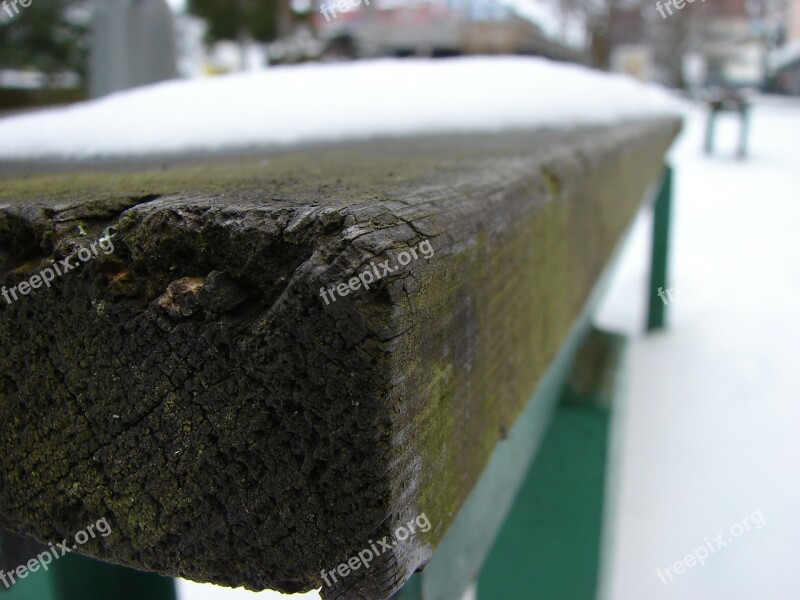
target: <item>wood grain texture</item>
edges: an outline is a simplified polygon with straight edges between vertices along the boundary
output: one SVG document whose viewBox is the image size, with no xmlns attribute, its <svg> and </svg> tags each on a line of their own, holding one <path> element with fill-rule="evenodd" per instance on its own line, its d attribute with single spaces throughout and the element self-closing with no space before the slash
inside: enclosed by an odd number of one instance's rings
<svg viewBox="0 0 800 600">
<path fill-rule="evenodd" d="M 181 163 L 122 165 L 2 165 L 0 193 L 0 274 L 10 287 L 107 233 L 116 248 L 12 304 L 0 300 L 0 479 L 0 526 L 47 541 L 59 540 L 106 516 L 114 533 L 80 548 L 88 554 L 143 569 L 227 585 L 295 592 L 322 586 L 324 598 L 386 599 L 429 559 L 504 434 L 511 427 L 566 334 L 647 188 L 662 168 L 663 155 L 678 130 L 676 121 L 657 121 L 566 133 L 541 132 L 366 142 L 245 156 L 195 157 Z M 326 305 L 318 290 L 352 279 L 371 262 L 388 260 L 428 239 L 436 255 L 415 261 L 375 285 Z M 424 512 L 431 525 L 329 588 L 320 576 Z"/>
</svg>

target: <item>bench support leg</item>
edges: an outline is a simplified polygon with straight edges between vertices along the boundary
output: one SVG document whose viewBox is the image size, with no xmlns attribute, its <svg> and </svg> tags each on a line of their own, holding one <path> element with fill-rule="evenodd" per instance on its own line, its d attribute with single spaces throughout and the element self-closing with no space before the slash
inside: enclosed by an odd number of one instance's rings
<svg viewBox="0 0 800 600">
<path fill-rule="evenodd" d="M 549 430 L 512 510 L 480 574 L 477 598 L 545 598 L 549 600 L 593 600 L 597 598 L 600 581 L 601 552 L 605 507 L 609 435 L 612 402 L 620 375 L 626 340 L 621 336 L 594 330 L 584 344 L 574 364 Z"/>
<path fill-rule="evenodd" d="M 648 310 L 647 331 L 662 329 L 665 325 L 666 302 L 668 302 L 666 294 L 672 197 L 673 172 L 671 167 L 667 165 L 654 206 L 652 248 L 649 289 L 648 293 Z"/>
</svg>

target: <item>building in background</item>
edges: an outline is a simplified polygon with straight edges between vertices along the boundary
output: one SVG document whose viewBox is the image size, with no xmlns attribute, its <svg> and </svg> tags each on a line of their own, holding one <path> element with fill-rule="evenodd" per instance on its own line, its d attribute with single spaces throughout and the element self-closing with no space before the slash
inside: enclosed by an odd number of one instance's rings
<svg viewBox="0 0 800 600">
<path fill-rule="evenodd" d="M 164 0 L 104 0 L 95 4 L 91 27 L 90 70 L 90 95 L 94 97 L 174 78 L 178 75 L 176 52 L 175 27 L 172 11 Z"/>
<path fill-rule="evenodd" d="M 207 25 L 203 19 L 189 14 L 182 13 L 175 15 L 175 39 L 177 58 L 177 70 L 180 77 L 185 78 L 193 78 L 205 75 L 208 71 L 208 55 L 204 38 L 206 33 Z"/>
<path fill-rule="evenodd" d="M 703 17 L 700 21 L 697 49 L 706 59 L 707 83 L 711 85 L 761 85 L 765 77 L 764 44 L 757 15 L 748 11 L 748 0 L 728 0 L 708 5 L 708 9 L 701 13 Z"/>
<path fill-rule="evenodd" d="M 724 2 L 686 3 L 680 11 L 673 8 L 672 14 L 659 14 L 654 3 L 615 11 L 610 30 L 612 53 L 611 67 L 614 71 L 627 73 L 640 79 L 654 81 L 667 86 L 697 92 L 702 88 L 714 86 L 733 87 L 761 87 L 766 79 L 768 51 L 782 41 L 787 20 L 785 0 L 725 0 Z"/>
<path fill-rule="evenodd" d="M 374 0 L 368 5 L 360 1 L 343 0 L 353 8 L 346 11 L 338 10 L 339 0 L 317 0 L 313 21 L 315 28 L 326 44 L 328 57 L 388 56 L 431 56 L 436 57 L 475 54 L 520 54 L 539 55 L 561 60 L 582 60 L 579 52 L 545 35 L 537 24 L 519 15 L 512 9 L 498 2 L 487 0 Z"/>
<path fill-rule="evenodd" d="M 791 0 L 788 7 L 786 18 L 786 41 L 785 45 L 775 50 L 770 57 L 770 90 L 779 93 L 800 96 L 800 0 Z"/>
<path fill-rule="evenodd" d="M 791 42 L 800 42 L 800 0 L 790 0 L 788 11 L 788 20 L 789 24 L 787 34 L 788 40 Z"/>
<path fill-rule="evenodd" d="M 636 6 L 629 8 L 623 8 L 616 11 L 610 23 L 610 31 L 609 35 L 612 45 L 610 53 L 610 71 L 627 74 L 641 81 L 652 81 L 656 79 L 656 70 L 653 45 L 649 43 L 647 32 L 647 24 L 644 18 L 640 7 Z"/>
</svg>

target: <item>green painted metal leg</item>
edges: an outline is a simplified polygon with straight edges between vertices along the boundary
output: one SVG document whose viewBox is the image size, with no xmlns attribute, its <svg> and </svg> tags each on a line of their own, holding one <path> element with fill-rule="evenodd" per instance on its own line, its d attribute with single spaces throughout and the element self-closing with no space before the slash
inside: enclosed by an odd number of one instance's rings
<svg viewBox="0 0 800 600">
<path fill-rule="evenodd" d="M 747 157 L 747 150 L 749 134 L 750 116 L 749 107 L 744 107 L 741 112 L 740 117 L 740 127 L 739 146 L 736 158 L 743 159 Z"/>
<path fill-rule="evenodd" d="M 666 293 L 669 245 L 673 176 L 672 167 L 666 166 L 660 189 L 654 205 L 653 230 L 649 292 L 648 297 L 648 310 L 647 331 L 662 329 L 665 325 L 665 318 L 667 297 Z"/>
<path fill-rule="evenodd" d="M 57 600 L 176 600 L 177 596 L 173 579 L 151 573 L 143 572 L 76 555 L 68 555 L 55 563 L 54 575 Z"/>
<path fill-rule="evenodd" d="M 598 592 L 606 478 L 606 469 L 611 403 L 626 341 L 622 337 L 595 331 L 581 350 L 544 443 L 531 468 L 510 515 L 480 575 L 477 598 L 496 600 L 594 600 Z"/>
<path fill-rule="evenodd" d="M 716 121 L 718 112 L 717 109 L 712 107 L 708 115 L 707 121 L 704 150 L 707 155 L 713 154 Z"/>
<path fill-rule="evenodd" d="M 404 585 L 403 589 L 393 596 L 391 600 L 422 600 L 422 592 L 423 586 L 422 575 L 416 574 Z"/>
<path fill-rule="evenodd" d="M 606 435 L 609 418 L 607 411 L 600 408 L 580 408 L 566 405 L 559 408 L 554 418 L 549 435 L 530 473 L 496 546 L 482 572 L 479 584 L 479 597 L 495 600 L 590 600 L 596 597 L 599 575 L 598 569 L 602 525 Z"/>
</svg>

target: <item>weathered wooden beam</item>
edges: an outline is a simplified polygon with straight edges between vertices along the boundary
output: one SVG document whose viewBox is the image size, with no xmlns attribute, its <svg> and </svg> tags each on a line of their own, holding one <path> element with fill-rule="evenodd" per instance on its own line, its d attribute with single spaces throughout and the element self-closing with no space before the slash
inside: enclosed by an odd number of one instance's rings
<svg viewBox="0 0 800 600">
<path fill-rule="evenodd" d="M 114 533 L 86 542 L 78 551 L 133 567 L 228 585 L 293 592 L 322 586 L 324 598 L 387 598 L 429 558 L 483 470 L 496 445 L 513 424 L 566 335 L 646 189 L 659 172 L 678 123 L 665 120 L 570 132 L 541 132 L 356 143 L 247 157 L 208 158 L 150 168 L 103 165 L 80 173 L 72 166 L 5 165 L 0 171 L 18 173 L 0 186 L 0 271 L 7 291 L 16 286 L 17 300 L 0 300 L 0 450 L 0 526 L 47 541 L 60 540 L 105 516 Z M 370 547 L 381 555 L 347 575 L 323 576 Z M 55 261 L 80 265 L 44 285 L 23 287 Z M 423 515 L 432 526 L 401 541 L 393 537 L 398 528 Z M 341 287 L 369 270 L 377 274 L 368 290 Z M 385 551 L 375 543 L 385 536 L 390 543 Z"/>
</svg>

